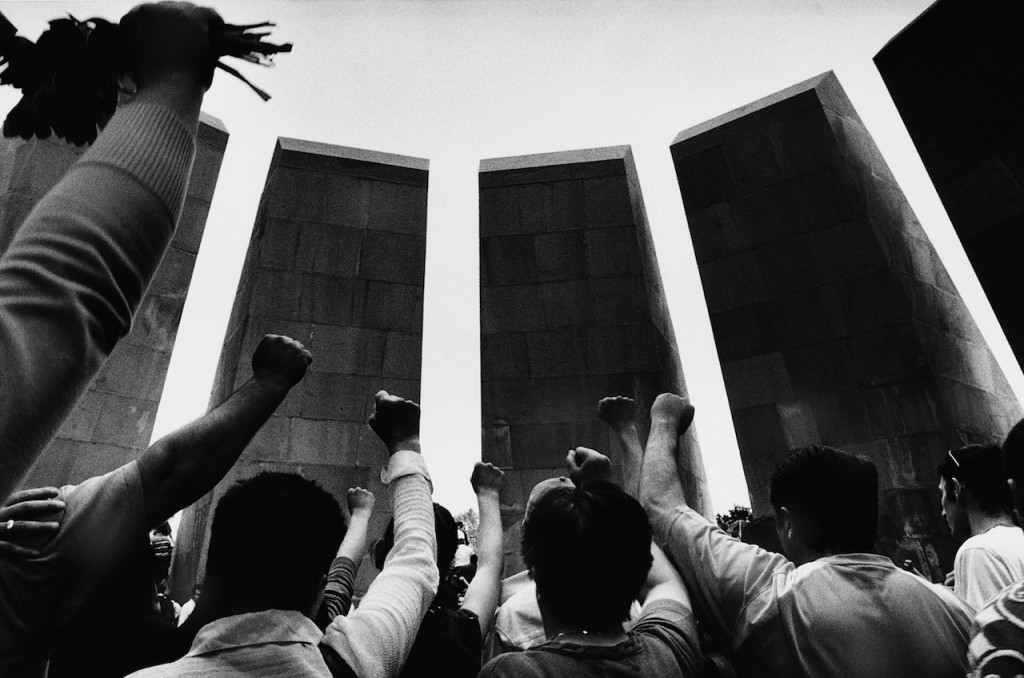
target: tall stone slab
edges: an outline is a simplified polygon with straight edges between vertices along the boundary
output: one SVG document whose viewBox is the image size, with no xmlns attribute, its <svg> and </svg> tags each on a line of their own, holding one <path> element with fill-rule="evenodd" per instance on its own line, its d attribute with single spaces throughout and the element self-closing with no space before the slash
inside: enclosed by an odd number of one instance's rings
<svg viewBox="0 0 1024 678">
<path fill-rule="evenodd" d="M 881 504 L 880 544 L 886 552 L 911 559 L 935 577 L 950 569 L 953 546 L 940 512 L 936 467 L 950 449 L 972 442 L 1000 439 L 1021 410 L 964 304 L 870 136 L 832 73 L 826 73 L 679 134 L 671 148 L 698 262 L 755 514 L 770 512 L 769 486 L 773 468 L 795 448 L 822 442 L 873 458 L 880 472 Z"/>
<path fill-rule="evenodd" d="M 373 394 L 382 389 L 418 400 L 420 391 L 422 320 L 428 168 L 426 160 L 286 138 L 278 138 L 230 319 L 212 392 L 211 407 L 216 406 L 252 376 L 251 356 L 264 334 L 283 334 L 301 341 L 315 357 L 303 381 L 292 390 L 222 482 L 182 516 L 174 572 L 174 593 L 187 596 L 195 579 L 205 568 L 205 550 L 215 501 L 236 481 L 264 471 L 294 472 L 317 482 L 345 505 L 346 491 L 355 485 L 372 490 L 378 500 L 369 533 L 380 535 L 391 515 L 387 492 L 379 477 L 388 460 L 386 450 L 366 424 L 373 409 Z"/>
<path fill-rule="evenodd" d="M 875 57 L 876 66 L 889 90 L 1019 363 L 1024 364 L 1024 265 L 1024 135 L 1024 45 L 1014 3 L 974 3 L 963 0 L 939 0 L 889 42 Z"/>
<path fill-rule="evenodd" d="M 521 571 L 518 523 L 531 488 L 542 479 L 565 474 L 565 455 L 574 446 L 588 446 L 609 454 L 618 466 L 621 454 L 608 429 L 596 416 L 597 401 L 608 395 L 632 396 L 645 414 L 659 392 L 687 393 L 631 150 L 626 146 L 486 160 L 480 166 L 482 412 L 484 429 L 483 459 L 508 469 L 502 503 L 506 506 L 506 572 Z M 710 511 L 700 456 L 684 460 L 683 475 L 687 493 L 696 507 Z"/>
<path fill-rule="evenodd" d="M 175 235 L 143 299 L 129 335 L 122 339 L 23 483 L 25 487 L 75 483 L 110 471 L 139 456 L 149 444 L 173 346 L 229 135 L 220 120 L 204 114 L 199 125 L 197 152 L 183 210 Z M 27 214 L 41 197 L 61 179 L 83 150 L 52 139 L 27 141 L 4 139 L 0 144 L 0 244 L 5 249 Z"/>
</svg>

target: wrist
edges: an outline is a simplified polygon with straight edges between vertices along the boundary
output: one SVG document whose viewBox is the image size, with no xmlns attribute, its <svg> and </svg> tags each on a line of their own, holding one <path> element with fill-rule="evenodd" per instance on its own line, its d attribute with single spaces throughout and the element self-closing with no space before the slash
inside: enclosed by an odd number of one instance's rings
<svg viewBox="0 0 1024 678">
<path fill-rule="evenodd" d="M 500 493 L 499 489 L 491 487 L 483 487 L 474 490 L 480 503 L 489 502 L 500 502 Z"/>
<path fill-rule="evenodd" d="M 418 435 L 405 438 L 388 445 L 389 454 L 392 455 L 400 451 L 411 451 L 417 453 L 421 453 L 421 449 L 419 437 Z"/>
</svg>

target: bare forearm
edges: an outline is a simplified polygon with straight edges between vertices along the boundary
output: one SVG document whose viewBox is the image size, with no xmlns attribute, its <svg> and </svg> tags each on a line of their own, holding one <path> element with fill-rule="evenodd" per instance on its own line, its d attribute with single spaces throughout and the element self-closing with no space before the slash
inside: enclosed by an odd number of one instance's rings
<svg viewBox="0 0 1024 678">
<path fill-rule="evenodd" d="M 486 634 L 492 623 L 500 597 L 504 555 L 502 527 L 500 513 L 499 492 L 492 489 L 484 489 L 478 493 L 479 518 L 477 542 L 478 569 L 467 590 L 463 600 L 462 609 L 475 613 L 480 625 L 482 634 Z"/>
<path fill-rule="evenodd" d="M 623 464 L 622 469 L 624 490 L 635 499 L 638 495 L 641 469 L 644 454 L 636 424 L 631 424 L 626 426 L 614 428 L 614 433 L 622 449 L 623 455 Z"/>
<path fill-rule="evenodd" d="M 192 503 L 212 489 L 229 471 L 253 436 L 272 414 L 287 394 L 288 389 L 259 379 L 251 379 L 222 404 L 201 418 L 166 436 L 152 445 L 139 460 L 147 506 L 147 524 L 154 525 Z"/>
<path fill-rule="evenodd" d="M 337 557 L 345 557 L 356 563 L 360 562 L 367 548 L 368 530 L 370 514 L 353 515 L 347 531 L 337 553 Z"/>
<path fill-rule="evenodd" d="M 640 484 L 639 499 L 652 518 L 652 527 L 656 528 L 655 514 L 663 513 L 686 503 L 684 492 L 679 477 L 675 454 L 678 443 L 678 427 L 675 423 L 653 419 L 647 447 L 643 459 L 640 475 Z"/>
</svg>

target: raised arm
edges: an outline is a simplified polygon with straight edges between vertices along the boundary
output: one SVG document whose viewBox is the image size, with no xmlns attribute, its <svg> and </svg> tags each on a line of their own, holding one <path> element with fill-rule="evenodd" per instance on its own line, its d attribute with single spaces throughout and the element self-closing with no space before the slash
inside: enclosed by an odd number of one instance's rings
<svg viewBox="0 0 1024 678">
<path fill-rule="evenodd" d="M 324 597 L 315 621 L 323 631 L 335 617 L 347 614 L 351 605 L 355 579 L 359 565 L 367 549 L 369 521 L 375 504 L 375 497 L 371 491 L 356 487 L 348 490 L 347 501 L 350 517 L 349 524 L 328 575 L 324 590 Z"/>
<path fill-rule="evenodd" d="M 477 573 L 467 588 L 461 608 L 477 615 L 482 637 L 486 635 L 493 621 L 501 593 L 501 581 L 504 563 L 503 533 L 500 514 L 499 495 L 504 479 L 504 472 L 489 463 L 476 462 L 470 481 L 478 499 L 479 517 L 477 544 Z"/>
<path fill-rule="evenodd" d="M 603 398 L 598 405 L 598 417 L 612 429 L 622 449 L 623 455 L 623 487 L 626 492 L 635 498 L 637 497 L 643 451 L 636 423 L 636 405 L 633 399 L 622 396 Z"/>
<path fill-rule="evenodd" d="M 271 415 L 293 386 L 300 381 L 312 359 L 311 354 L 297 341 L 279 335 L 266 335 L 259 344 L 252 358 L 253 376 L 223 403 L 199 419 L 158 440 L 145 451 L 138 461 L 146 508 L 146 525 L 154 526 L 209 492 L 229 471 L 253 436 Z"/>
<path fill-rule="evenodd" d="M 139 90 L 132 100 L 120 108 L 93 146 L 29 214 L 0 260 L 0 465 L 0 500 L 11 492 L 47 444 L 118 341 L 125 333 L 172 235 L 182 205 L 193 160 L 200 104 L 212 77 L 215 60 L 210 39 L 210 27 L 221 23 L 217 13 L 180 2 L 138 7 L 121 20 L 126 52 Z"/>
<path fill-rule="evenodd" d="M 345 616 L 335 618 L 328 627 L 322 643 L 339 656 L 361 678 L 389 678 L 398 675 L 409 653 L 421 622 L 436 594 L 439 578 L 436 556 L 436 540 L 429 474 L 420 453 L 418 404 L 381 392 L 376 395 L 375 413 L 368 422 L 387 447 L 390 456 L 386 477 L 392 488 L 395 528 L 395 541 L 381 572 L 371 585 L 358 608 Z"/>
<path fill-rule="evenodd" d="M 790 571 L 794 566 L 782 556 L 739 541 L 731 537 L 687 505 L 677 468 L 676 447 L 688 439 L 683 436 L 693 419 L 695 409 L 684 399 L 674 394 L 660 394 L 651 409 L 651 432 L 642 465 L 639 499 L 647 511 L 657 545 L 662 548 L 681 576 L 691 597 L 693 607 L 709 633 L 724 647 L 730 647 L 743 609 L 756 595 L 765 590 L 776 573 Z"/>
</svg>

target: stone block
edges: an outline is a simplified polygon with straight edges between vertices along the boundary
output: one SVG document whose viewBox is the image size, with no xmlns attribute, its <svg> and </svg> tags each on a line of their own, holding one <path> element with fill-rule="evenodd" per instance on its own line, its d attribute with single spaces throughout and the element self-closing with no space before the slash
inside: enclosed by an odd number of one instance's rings
<svg viewBox="0 0 1024 678">
<path fill-rule="evenodd" d="M 594 325 L 618 325 L 642 322 L 649 317 L 649 310 L 636 302 L 645 297 L 643 280 L 631 275 L 631 277 L 591 279 L 589 285 L 592 301 L 593 319 Z"/>
<path fill-rule="evenodd" d="M 291 435 L 292 423 L 300 420 L 278 414 L 269 418 L 265 424 L 261 427 L 247 447 L 245 453 L 246 458 L 253 460 L 287 462 L 290 457 Z"/>
<path fill-rule="evenodd" d="M 383 373 L 384 377 L 410 380 L 419 382 L 421 374 L 422 350 L 422 335 L 398 332 L 388 332 L 384 356 Z"/>
<path fill-rule="evenodd" d="M 357 465 L 359 439 L 364 423 L 329 420 L 322 420 L 295 418 L 292 422 L 289 445 L 289 460 L 299 463 L 313 463 L 344 467 Z"/>
<path fill-rule="evenodd" d="M 359 260 L 359 277 L 371 280 L 422 286 L 424 278 L 425 240 L 421 235 L 407 235 L 369 230 L 364 233 Z"/>
<path fill-rule="evenodd" d="M 541 332 L 531 332 L 526 334 L 531 377 L 566 376 L 582 374 L 587 370 L 586 359 L 586 332 L 581 328 Z"/>
<path fill-rule="evenodd" d="M 726 388 L 730 394 L 730 406 L 736 409 L 743 409 L 771 403 L 790 401 L 794 396 L 782 355 L 778 353 L 770 353 L 722 364 L 722 371 Z"/>
<path fill-rule="evenodd" d="M 767 299 L 766 282 L 760 266 L 760 259 L 754 252 L 743 252 L 738 254 L 700 265 L 699 270 L 709 312 L 713 314 L 762 301 Z"/>
<path fill-rule="evenodd" d="M 423 287 L 416 285 L 404 285 L 370 280 L 365 287 L 365 296 L 354 293 L 354 303 L 358 306 L 354 311 L 354 322 L 363 326 L 374 329 L 410 332 L 420 332 L 422 325 L 423 303 Z"/>
<path fill-rule="evenodd" d="M 268 269 L 262 269 L 255 281 L 252 294 L 253 299 L 252 314 L 257 317 L 287 320 L 299 320 L 301 308 L 300 301 L 302 290 L 302 276 L 299 272 Z"/>
<path fill-rule="evenodd" d="M 586 268 L 590 278 L 636 277 L 643 274 L 638 246 L 636 229 L 631 227 L 593 229 L 587 232 L 586 245 Z"/>
<path fill-rule="evenodd" d="M 546 327 L 578 327 L 593 324 L 594 320 L 593 298 L 591 288 L 586 280 L 575 280 L 558 283 L 548 283 L 540 286 L 542 321 Z M 523 323 L 520 318 L 520 329 L 540 329 L 529 322 Z"/>
<path fill-rule="evenodd" d="M 587 372 L 591 374 L 603 374 L 648 372 L 659 371 L 657 348 L 652 334 L 641 325 L 620 325 L 618 326 L 592 327 L 586 328 L 586 362 Z"/>
<path fill-rule="evenodd" d="M 525 334 L 521 333 L 484 335 L 481 339 L 481 362 L 483 372 L 495 379 L 517 379 L 529 377 L 530 367 Z"/>
<path fill-rule="evenodd" d="M 355 375 L 376 376 L 384 374 L 385 356 L 385 347 L 388 340 L 387 332 L 356 327 L 325 324 L 310 326 L 311 341 L 308 345 L 314 356 L 314 361 L 310 367 L 312 371 Z M 415 358 L 416 365 L 419 365 L 419 352 L 407 356 L 410 362 Z M 408 335 L 416 337 L 419 342 L 419 335 Z"/>
<path fill-rule="evenodd" d="M 480 226 L 481 238 L 489 236 L 519 234 L 519 202 L 514 191 L 503 187 L 501 188 L 481 189 L 479 198 Z"/>
<path fill-rule="evenodd" d="M 102 404 L 99 417 L 93 430 L 93 442 L 106 445 L 114 445 L 126 448 L 144 448 L 147 444 L 155 416 L 157 403 L 115 394 L 97 394 L 93 397 L 102 398 Z"/>
<path fill-rule="evenodd" d="M 754 133 L 732 139 L 722 146 L 729 171 L 728 176 L 720 172 L 718 176 L 687 176 L 686 184 L 690 185 L 694 181 L 706 182 L 705 192 L 722 192 L 726 196 L 733 185 L 737 194 L 743 194 L 777 182 L 782 179 L 782 170 L 776 148 L 783 141 L 780 137 L 785 136 L 789 130 L 781 130 L 775 134 L 763 133 Z M 694 164 L 692 168 L 709 165 L 706 152 L 701 157 L 701 165 Z M 695 212 L 699 205 L 708 205 L 708 200 L 695 200 Z M 793 161 L 793 153 L 786 155 L 789 162 Z M 724 203 L 722 199 L 714 203 Z"/>
<path fill-rule="evenodd" d="M 381 382 L 380 378 L 309 371 L 298 387 L 301 391 L 301 417 L 311 419 L 325 419 L 361 423 L 367 420 L 370 410 L 364 396 L 377 384 Z"/>
<path fill-rule="evenodd" d="M 173 349 L 175 339 L 183 308 L 180 298 L 172 297 L 165 297 L 153 294 L 146 294 L 133 321 L 132 331 L 121 341 L 150 347 L 169 354 Z"/>
<path fill-rule="evenodd" d="M 174 246 L 193 255 L 197 254 L 202 241 L 206 221 L 210 207 L 210 202 L 190 194 L 186 198 L 172 242 Z"/>
<path fill-rule="evenodd" d="M 538 330 L 544 327 L 545 308 L 540 285 L 515 285 L 517 286 L 485 287 L 481 290 L 481 325 L 483 335 L 516 331 L 527 331 Z"/>
<path fill-rule="evenodd" d="M 536 279 L 542 282 L 586 279 L 588 275 L 590 252 L 590 240 L 592 233 L 588 232 L 585 239 L 583 230 L 575 230 L 537 234 L 532 239 L 535 250 L 536 272 Z M 529 253 L 523 253 L 524 261 L 535 261 Z"/>
<path fill-rule="evenodd" d="M 365 238 L 370 236 L 370 232 L 334 224 L 327 224 L 315 222 L 298 222 L 299 232 L 295 258 L 290 262 L 288 267 L 293 269 L 335 276 L 354 277 L 359 269 Z M 417 266 L 422 272 L 422 262 Z"/>
<path fill-rule="evenodd" d="M 538 281 L 538 265 L 539 245 L 535 251 L 535 237 L 531 235 L 517 235 L 513 236 L 503 236 L 481 239 L 481 251 L 482 273 L 486 284 L 495 286 L 534 283 Z"/>
<path fill-rule="evenodd" d="M 370 205 L 366 220 L 367 227 L 372 230 L 412 235 L 423 236 L 425 232 L 427 209 L 427 192 L 425 186 L 416 187 L 380 181 L 375 181 L 370 184 Z"/>
<path fill-rule="evenodd" d="M 774 334 L 776 314 L 769 310 L 774 308 L 774 304 L 751 304 L 712 314 L 711 324 L 720 360 L 727 362 L 769 352 L 776 346 L 784 346 L 782 342 L 777 342 Z M 790 332 L 787 325 L 785 331 Z"/>
<path fill-rule="evenodd" d="M 584 182 L 584 187 L 586 206 L 586 221 L 588 228 L 598 228 L 608 226 L 630 226 L 634 224 L 631 197 L 628 190 L 628 186 L 624 176 L 620 177 L 613 176 L 589 179 Z"/>
<path fill-rule="evenodd" d="M 147 293 L 184 299 L 187 293 L 195 263 L 196 255 L 172 246 L 167 249 Z"/>
</svg>

